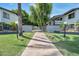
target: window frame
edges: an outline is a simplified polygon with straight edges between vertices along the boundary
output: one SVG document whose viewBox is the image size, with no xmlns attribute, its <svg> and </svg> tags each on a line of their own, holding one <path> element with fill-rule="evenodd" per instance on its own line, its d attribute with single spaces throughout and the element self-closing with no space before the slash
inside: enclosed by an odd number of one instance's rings
<svg viewBox="0 0 79 59">
<path fill-rule="evenodd" d="M 73 13 L 68 14 L 68 19 L 76 18 L 75 17 L 75 12 L 71 12 Z"/>
<path fill-rule="evenodd" d="M 8 19 L 10 19 L 10 17 L 9 13 L 3 11 L 3 18 Z"/>
</svg>

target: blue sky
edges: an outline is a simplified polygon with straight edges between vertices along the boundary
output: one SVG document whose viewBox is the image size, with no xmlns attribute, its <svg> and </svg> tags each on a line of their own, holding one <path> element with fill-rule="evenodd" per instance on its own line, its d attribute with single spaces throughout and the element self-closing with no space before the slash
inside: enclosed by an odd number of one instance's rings
<svg viewBox="0 0 79 59">
<path fill-rule="evenodd" d="M 51 17 L 55 15 L 63 14 L 64 13 L 69 10 L 73 8 L 75 8 L 79 7 L 79 4 L 77 3 L 54 3 L 52 4 L 53 6 L 51 14 Z M 11 3 L 0 3 L 0 7 L 3 7 L 10 10 L 15 9 L 17 9 L 17 4 Z M 34 4 L 23 3 L 22 5 L 22 9 L 24 9 L 28 14 L 30 11 L 30 6 Z"/>
<path fill-rule="evenodd" d="M 79 6 L 79 4 L 77 3 L 55 3 L 53 4 L 52 15 L 57 15 L 62 14 L 66 12 L 71 9 L 76 8 L 78 8 Z"/>
</svg>

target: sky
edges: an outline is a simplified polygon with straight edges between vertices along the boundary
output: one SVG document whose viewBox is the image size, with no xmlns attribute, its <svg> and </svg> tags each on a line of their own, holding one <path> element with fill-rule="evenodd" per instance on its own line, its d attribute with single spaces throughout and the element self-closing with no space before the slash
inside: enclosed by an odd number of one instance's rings
<svg viewBox="0 0 79 59">
<path fill-rule="evenodd" d="M 79 6 L 79 4 L 77 3 L 54 3 L 52 4 L 53 8 L 52 6 L 51 18 L 53 16 L 62 14 L 73 8 L 78 8 Z M 10 10 L 15 9 L 17 9 L 17 4 L 15 3 L 0 3 L 0 7 L 2 7 Z M 22 3 L 22 9 L 23 9 L 28 13 L 30 13 L 30 6 L 34 4 L 30 3 Z"/>
</svg>

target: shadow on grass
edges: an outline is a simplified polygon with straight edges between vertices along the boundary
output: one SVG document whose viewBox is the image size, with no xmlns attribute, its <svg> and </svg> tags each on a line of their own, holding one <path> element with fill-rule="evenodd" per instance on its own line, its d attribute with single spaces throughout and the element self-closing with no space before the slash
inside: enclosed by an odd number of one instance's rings
<svg viewBox="0 0 79 59">
<path fill-rule="evenodd" d="M 53 44 L 55 44 L 56 47 L 60 50 L 63 55 L 71 55 L 75 56 L 73 55 L 78 56 L 79 54 L 79 37 L 77 36 L 70 36 L 66 35 L 65 39 L 63 35 L 53 35 L 49 37 L 50 36 L 48 35 L 49 38 L 53 41 Z M 53 38 L 52 40 L 50 37 L 51 37 L 53 37 L 54 36 L 54 38 L 55 40 L 57 38 L 59 40 L 54 42 Z M 63 39 L 64 39 L 64 40 L 63 41 Z M 64 50 L 63 51 L 63 49 L 64 49 Z"/>
<path fill-rule="evenodd" d="M 65 41 L 60 41 L 55 44 L 57 48 L 60 48 L 61 50 L 64 49 L 70 52 L 71 52 L 72 55 L 74 55 L 72 53 L 77 53 L 75 54 L 79 55 L 79 37 L 74 37 L 74 39 L 73 37 L 74 41 L 67 41 L 69 40 Z M 69 55 L 68 53 L 67 55 Z"/>
<path fill-rule="evenodd" d="M 21 37 L 28 39 L 31 39 L 29 40 L 33 39 L 27 36 L 22 35 L 24 36 Z"/>
<path fill-rule="evenodd" d="M 52 35 L 55 37 L 62 40 L 63 39 L 65 39 L 66 40 L 71 38 L 68 36 L 65 37 L 62 35 L 57 36 L 59 35 Z"/>
<path fill-rule="evenodd" d="M 79 40 L 79 37 L 73 37 L 73 39 L 75 39 Z"/>
<path fill-rule="evenodd" d="M 27 36 L 24 36 L 23 34 L 22 38 L 20 38 L 18 39 L 23 42 L 21 43 L 24 43 L 25 39 L 27 43 L 28 39 L 29 40 L 33 39 Z M 26 47 L 28 45 L 24 44 L 14 44 L 16 46 L 22 47 Z"/>
<path fill-rule="evenodd" d="M 26 45 L 22 44 L 13 44 L 16 46 L 22 47 L 26 47 Z"/>
</svg>

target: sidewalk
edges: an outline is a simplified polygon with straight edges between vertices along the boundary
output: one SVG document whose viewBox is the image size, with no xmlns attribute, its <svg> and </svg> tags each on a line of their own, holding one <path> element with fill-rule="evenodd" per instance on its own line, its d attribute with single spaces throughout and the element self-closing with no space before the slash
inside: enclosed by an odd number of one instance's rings
<svg viewBox="0 0 79 59">
<path fill-rule="evenodd" d="M 31 41 L 29 42 L 28 47 L 27 46 L 22 54 L 22 56 L 62 56 L 62 55 L 59 51 L 51 42 L 52 41 L 49 41 L 47 37 L 46 37 L 44 33 L 40 32 L 36 32 Z"/>
</svg>

